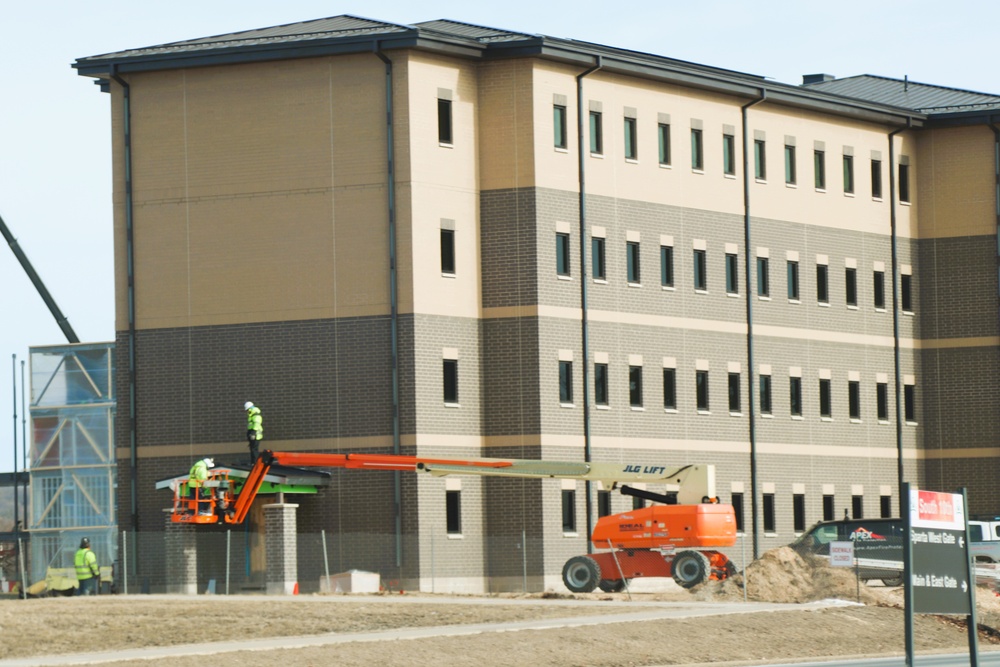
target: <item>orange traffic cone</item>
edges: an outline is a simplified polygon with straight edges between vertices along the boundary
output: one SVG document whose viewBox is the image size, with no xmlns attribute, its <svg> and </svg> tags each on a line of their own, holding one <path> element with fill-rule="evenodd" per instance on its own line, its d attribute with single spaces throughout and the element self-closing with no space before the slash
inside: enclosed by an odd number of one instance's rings
<svg viewBox="0 0 1000 667">
<path fill-rule="evenodd" d="M 293 595 L 298 595 L 299 593 L 299 586 L 298 582 L 295 582 L 293 589 Z"/>
</svg>

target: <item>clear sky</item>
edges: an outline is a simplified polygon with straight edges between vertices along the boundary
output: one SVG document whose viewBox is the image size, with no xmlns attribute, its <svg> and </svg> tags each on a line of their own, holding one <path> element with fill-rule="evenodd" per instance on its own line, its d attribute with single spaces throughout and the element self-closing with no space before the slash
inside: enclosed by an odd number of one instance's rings
<svg viewBox="0 0 1000 667">
<path fill-rule="evenodd" d="M 1000 4 L 992 1 L 844 0 L 840 2 L 703 0 L 635 0 L 630 3 L 552 0 L 542 3 L 519 0 L 491 3 L 468 0 L 270 0 L 104 0 L 100 2 L 8 0 L 0 16 L 0 212 L 81 339 L 90 342 L 114 340 L 114 321 L 109 97 L 70 67 L 77 58 L 168 42 L 345 14 L 404 24 L 439 18 L 621 47 L 765 76 L 784 83 L 800 84 L 802 74 L 825 72 L 841 77 L 867 73 L 1000 94 L 1000 74 L 995 55 Z M 0 246 L 0 472 L 14 469 L 13 383 L 17 385 L 18 462 L 21 430 L 20 360 L 26 360 L 29 346 L 64 343 L 65 338 L 8 248 Z M 11 358 L 16 353 L 15 379 L 11 377 Z"/>
</svg>

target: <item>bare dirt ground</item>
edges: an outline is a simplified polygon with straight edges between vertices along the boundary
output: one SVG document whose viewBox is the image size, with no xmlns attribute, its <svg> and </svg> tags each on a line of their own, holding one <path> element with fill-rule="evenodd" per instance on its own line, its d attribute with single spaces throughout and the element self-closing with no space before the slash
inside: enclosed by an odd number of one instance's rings
<svg viewBox="0 0 1000 667">
<path fill-rule="evenodd" d="M 387 666 L 532 664 L 566 666 L 682 665 L 810 660 L 828 657 L 901 655 L 903 651 L 902 588 L 861 586 L 861 604 L 821 607 L 806 605 L 790 610 L 660 620 L 620 621 L 622 613 L 645 611 L 647 602 L 697 603 L 717 602 L 740 603 L 743 599 L 742 575 L 725 582 L 714 582 L 691 591 L 670 587 L 660 593 L 634 593 L 632 605 L 612 604 L 628 598 L 623 594 L 505 596 L 483 599 L 412 594 L 355 596 L 304 596 L 291 598 L 115 596 L 0 601 L 0 660 L 32 656 L 279 637 L 367 632 L 419 627 L 566 618 L 583 615 L 614 614 L 619 622 L 590 626 L 387 641 L 361 641 L 309 648 L 234 651 L 210 656 L 213 667 L 254 667 L 274 664 L 303 665 Z M 850 570 L 830 568 L 783 548 L 769 552 L 747 569 L 747 598 L 752 601 L 802 603 L 833 598 L 855 601 L 858 590 Z M 965 651 L 968 643 L 963 618 L 919 614 L 914 621 L 917 653 Z M 981 586 L 977 596 L 981 651 L 1000 648 L 1000 598 Z M 165 665 L 177 657 L 116 662 L 121 667 Z"/>
</svg>

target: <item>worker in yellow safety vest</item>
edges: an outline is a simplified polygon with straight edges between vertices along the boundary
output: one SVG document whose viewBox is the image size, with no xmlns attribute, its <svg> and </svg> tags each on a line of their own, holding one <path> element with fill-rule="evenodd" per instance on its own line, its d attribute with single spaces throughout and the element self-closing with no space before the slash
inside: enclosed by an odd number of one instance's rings
<svg viewBox="0 0 1000 667">
<path fill-rule="evenodd" d="M 204 483 L 208 478 L 208 470 L 214 466 L 214 460 L 210 457 L 199 460 L 190 468 L 188 485 L 197 500 L 200 488 L 200 498 L 211 498 L 211 490 L 204 488 Z M 212 515 L 211 503 L 199 504 L 199 514 Z"/>
<path fill-rule="evenodd" d="M 87 537 L 83 537 L 74 558 L 75 571 L 79 584 L 77 595 L 90 595 L 99 593 L 99 579 L 100 571 L 95 554 L 90 548 L 90 542 Z"/>
<path fill-rule="evenodd" d="M 247 401 L 244 406 L 247 416 L 247 436 L 250 453 L 251 465 L 255 462 L 259 454 L 259 443 L 263 438 L 262 415 L 260 409 L 251 402 Z"/>
</svg>

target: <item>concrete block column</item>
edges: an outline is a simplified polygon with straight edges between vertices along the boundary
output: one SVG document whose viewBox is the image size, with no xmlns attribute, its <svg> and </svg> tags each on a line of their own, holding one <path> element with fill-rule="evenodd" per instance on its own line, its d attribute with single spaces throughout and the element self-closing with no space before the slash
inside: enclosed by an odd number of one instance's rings
<svg viewBox="0 0 1000 667">
<path fill-rule="evenodd" d="M 197 594 L 197 541 L 196 526 L 192 524 L 173 523 L 167 513 L 164 538 L 165 542 L 166 572 L 166 588 L 166 593 L 193 595 Z"/>
<path fill-rule="evenodd" d="M 276 503 L 264 506 L 265 522 L 265 549 L 267 562 L 266 573 L 266 594 L 293 594 L 297 586 L 297 516 L 296 511 L 299 505 L 290 503 Z"/>
</svg>

